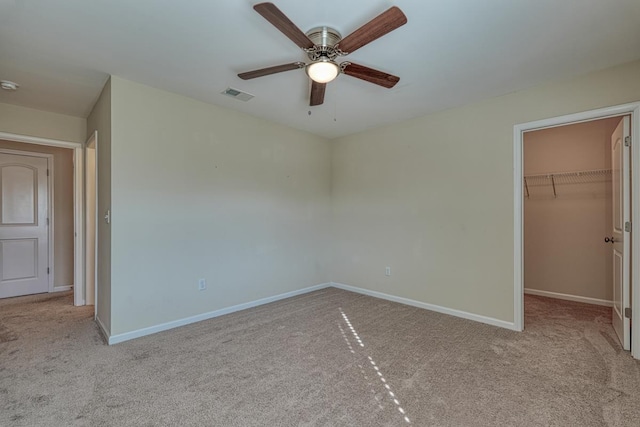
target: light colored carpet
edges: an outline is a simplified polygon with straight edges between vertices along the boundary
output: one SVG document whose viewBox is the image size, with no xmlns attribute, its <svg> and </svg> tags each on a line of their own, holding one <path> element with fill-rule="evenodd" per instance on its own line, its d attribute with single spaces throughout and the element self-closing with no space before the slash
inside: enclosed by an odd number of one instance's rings
<svg viewBox="0 0 640 427">
<path fill-rule="evenodd" d="M 610 324 L 610 309 L 531 296 L 526 297 L 526 332 L 519 333 L 331 288 L 109 347 L 104 344 L 92 317 L 92 307 L 73 308 L 71 294 L 49 297 L 27 297 L 0 301 L 0 425 L 5 426 L 500 426 L 640 426 L 640 364 L 620 349 Z"/>
</svg>

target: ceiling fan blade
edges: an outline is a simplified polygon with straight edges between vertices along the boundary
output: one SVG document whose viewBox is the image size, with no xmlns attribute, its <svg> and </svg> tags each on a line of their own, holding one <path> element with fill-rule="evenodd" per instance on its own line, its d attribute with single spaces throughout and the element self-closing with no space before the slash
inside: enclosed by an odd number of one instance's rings
<svg viewBox="0 0 640 427">
<path fill-rule="evenodd" d="M 296 69 L 302 68 L 306 65 L 302 62 L 295 62 L 293 63 L 280 65 L 251 71 L 238 74 L 238 77 L 244 80 L 247 80 L 255 78 L 273 74 Z"/>
<path fill-rule="evenodd" d="M 400 78 L 396 76 L 377 70 L 364 66 L 352 63 L 349 63 L 344 69 L 343 73 L 387 88 L 392 88 L 399 82 Z"/>
<path fill-rule="evenodd" d="M 346 54 L 351 53 L 371 42 L 379 38 L 403 25 L 408 21 L 404 13 L 398 7 L 394 6 L 376 17 L 341 40 L 338 44 L 339 49 Z"/>
<path fill-rule="evenodd" d="M 285 35 L 302 49 L 313 48 L 315 45 L 291 20 L 272 3 L 268 2 L 257 4 L 253 7 L 256 11 Z"/>
<path fill-rule="evenodd" d="M 310 106 L 315 106 L 323 104 L 326 86 L 326 83 L 320 83 L 312 81 L 311 93 L 310 98 Z"/>
</svg>

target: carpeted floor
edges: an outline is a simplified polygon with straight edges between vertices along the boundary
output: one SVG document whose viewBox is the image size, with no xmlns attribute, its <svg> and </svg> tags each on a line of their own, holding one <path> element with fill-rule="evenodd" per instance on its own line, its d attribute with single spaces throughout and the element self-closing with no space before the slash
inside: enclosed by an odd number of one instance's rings
<svg viewBox="0 0 640 427">
<path fill-rule="evenodd" d="M 526 332 L 519 333 L 331 288 L 112 346 L 105 345 L 92 319 L 93 307 L 74 308 L 71 294 L 28 297 L 0 301 L 0 426 L 504 426 L 640 426 L 640 364 L 620 349 L 609 321 L 611 309 L 531 296 L 526 297 Z"/>
</svg>

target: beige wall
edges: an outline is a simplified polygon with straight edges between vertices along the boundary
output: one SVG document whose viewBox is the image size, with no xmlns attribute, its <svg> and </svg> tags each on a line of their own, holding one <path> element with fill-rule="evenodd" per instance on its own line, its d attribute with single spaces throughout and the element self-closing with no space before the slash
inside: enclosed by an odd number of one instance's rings
<svg viewBox="0 0 640 427">
<path fill-rule="evenodd" d="M 98 257 L 97 274 L 98 282 L 96 312 L 99 320 L 110 334 L 112 309 L 111 300 L 111 232 L 110 225 L 103 220 L 104 213 L 111 207 L 111 143 L 112 121 L 111 80 L 107 80 L 101 94 L 87 120 L 87 132 L 85 141 L 94 131 L 98 131 L 97 148 L 98 174 L 97 178 L 98 184 L 98 220 L 97 224 L 98 236 Z"/>
<path fill-rule="evenodd" d="M 524 288 L 612 301 L 612 268 L 611 247 L 602 240 L 611 233 L 611 175 L 603 176 L 595 182 L 557 186 L 556 197 L 551 186 L 538 181 L 529 186 L 530 196 L 524 200 Z M 621 118 L 613 118 L 525 133 L 524 138 L 524 175 L 532 175 L 568 171 L 581 171 L 597 169 L 611 169 L 610 137 Z"/>
<path fill-rule="evenodd" d="M 112 263 L 111 288 L 112 306 L 111 333 L 119 334 L 291 291 L 329 281 L 327 262 L 328 229 L 330 198 L 330 144 L 325 139 L 171 93 L 112 77 L 112 133 L 111 137 L 112 197 Z M 200 292 L 196 286 L 199 278 L 207 279 L 208 289 Z"/>
<path fill-rule="evenodd" d="M 640 61 L 577 78 L 523 91 L 346 137 L 333 141 L 332 166 L 333 257 L 331 265 L 333 281 L 512 322 L 514 310 L 513 153 L 513 128 L 515 124 L 640 100 Z M 392 266 L 392 277 L 384 277 L 385 266 Z"/>
<path fill-rule="evenodd" d="M 81 119 L 0 104 L 0 131 L 84 142 L 91 131 L 98 129 L 98 217 L 112 210 L 112 225 L 99 221 L 99 268 L 98 317 L 114 335 L 298 289 L 330 280 L 507 321 L 513 321 L 513 124 L 640 100 L 640 61 L 579 78 L 532 89 L 384 127 L 332 141 L 115 77 L 108 82 L 86 123 Z M 207 291 L 197 291 L 197 279 L 203 277 L 209 282 Z M 384 266 L 392 267 L 392 277 L 384 277 Z"/>
<path fill-rule="evenodd" d="M 0 103 L 0 132 L 4 132 L 72 142 L 85 142 L 86 122 L 84 118 L 70 116 L 52 113 L 13 105 Z"/>
<path fill-rule="evenodd" d="M 73 191 L 73 150 L 69 149 L 0 140 L 0 148 L 49 154 L 53 154 L 54 202 L 54 214 L 53 218 L 54 242 L 53 248 L 54 256 L 54 287 L 74 285 L 74 232 Z"/>
</svg>

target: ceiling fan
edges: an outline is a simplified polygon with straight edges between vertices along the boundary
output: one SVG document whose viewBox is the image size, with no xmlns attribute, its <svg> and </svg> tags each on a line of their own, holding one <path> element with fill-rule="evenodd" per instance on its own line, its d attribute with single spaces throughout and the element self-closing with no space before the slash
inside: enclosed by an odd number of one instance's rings
<svg viewBox="0 0 640 427">
<path fill-rule="evenodd" d="M 392 31 L 405 24 L 407 19 L 403 12 L 396 6 L 390 8 L 344 38 L 335 29 L 325 26 L 313 28 L 305 34 L 282 12 L 272 3 L 266 2 L 253 5 L 255 10 L 303 50 L 308 56 L 311 62 L 307 64 L 299 61 L 246 72 L 238 74 L 240 78 L 246 80 L 282 72 L 303 68 L 312 81 L 310 100 L 310 106 L 321 105 L 324 101 L 326 84 L 334 79 L 341 73 L 357 78 L 391 89 L 400 79 L 399 77 L 361 65 L 346 61 L 337 64 L 336 59 L 349 54 Z"/>
</svg>

